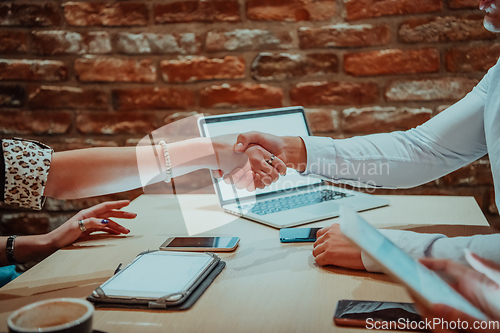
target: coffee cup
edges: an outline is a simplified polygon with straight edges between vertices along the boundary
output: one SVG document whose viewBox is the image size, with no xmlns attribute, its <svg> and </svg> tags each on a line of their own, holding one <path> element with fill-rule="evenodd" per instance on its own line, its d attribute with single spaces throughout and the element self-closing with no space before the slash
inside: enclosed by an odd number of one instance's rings
<svg viewBox="0 0 500 333">
<path fill-rule="evenodd" d="M 33 332 L 54 333 L 88 333 L 92 332 L 92 319 L 94 311 L 93 305 L 89 302 L 85 300 L 76 298 L 58 298 L 38 302 L 25 306 L 17 310 L 10 315 L 7 321 L 9 333 L 29 333 Z"/>
</svg>

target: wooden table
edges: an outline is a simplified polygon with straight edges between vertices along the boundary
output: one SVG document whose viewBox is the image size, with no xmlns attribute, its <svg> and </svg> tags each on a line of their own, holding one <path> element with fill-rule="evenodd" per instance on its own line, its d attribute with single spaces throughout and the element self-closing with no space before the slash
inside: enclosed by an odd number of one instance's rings
<svg viewBox="0 0 500 333">
<path fill-rule="evenodd" d="M 143 195 L 132 202 L 128 210 L 139 214 L 135 220 L 120 222 L 132 231 L 126 236 L 97 235 L 57 252 L 12 282 L 0 289 L 0 331 L 6 331 L 6 319 L 11 312 L 20 307 L 39 300 L 60 297 L 85 297 L 111 276 L 119 263 L 129 263 L 141 250 L 156 249 L 168 236 L 191 234 L 239 236 L 241 240 L 237 251 L 219 254 L 228 265 L 191 310 L 182 312 L 154 310 L 97 310 L 94 317 L 94 328 L 108 332 L 314 332 L 360 332 L 360 330 L 337 327 L 332 320 L 338 299 L 358 299 L 392 301 L 411 301 L 405 290 L 387 276 L 332 267 L 317 267 L 312 254 L 312 244 L 281 244 L 276 229 L 224 213 L 219 208 L 215 195 L 192 195 L 174 196 L 168 195 Z M 488 223 L 472 197 L 385 196 L 392 201 L 390 206 L 361 213 L 368 221 L 378 227 L 402 228 L 430 232 L 442 232 L 452 235 L 469 235 L 488 231 Z M 336 221 L 333 219 L 314 223 L 307 226 L 326 226 Z M 183 207 L 185 224 L 179 207 Z"/>
</svg>

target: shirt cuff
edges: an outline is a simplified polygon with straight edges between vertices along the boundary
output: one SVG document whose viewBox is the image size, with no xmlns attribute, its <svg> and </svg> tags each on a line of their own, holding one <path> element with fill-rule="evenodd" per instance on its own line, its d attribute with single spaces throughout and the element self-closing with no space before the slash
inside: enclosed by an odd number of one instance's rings
<svg viewBox="0 0 500 333">
<path fill-rule="evenodd" d="M 387 237 L 392 242 L 406 253 L 409 254 L 412 258 L 416 259 L 424 257 L 431 257 L 431 250 L 432 246 L 436 240 L 447 237 L 445 235 L 439 234 L 424 234 L 403 230 L 394 230 L 380 229 L 379 231 Z M 363 264 L 366 270 L 370 272 L 384 272 L 384 268 L 366 253 L 362 250 L 361 255 Z"/>
<path fill-rule="evenodd" d="M 20 206 L 20 207 L 40 210 L 45 202 L 45 198 L 43 195 L 50 167 L 53 150 L 49 147 L 36 141 L 16 139 L 3 139 L 2 144 L 5 166 L 4 202 L 8 204 Z"/>
<path fill-rule="evenodd" d="M 328 137 L 304 136 L 303 138 L 301 135 L 301 138 L 304 142 L 307 154 L 307 164 L 306 168 L 302 174 L 305 175 L 323 175 L 324 172 L 320 172 L 325 169 L 322 167 L 326 162 L 325 158 L 329 158 L 327 159 L 333 161 L 335 160 L 335 149 L 333 143 L 333 139 Z"/>
</svg>

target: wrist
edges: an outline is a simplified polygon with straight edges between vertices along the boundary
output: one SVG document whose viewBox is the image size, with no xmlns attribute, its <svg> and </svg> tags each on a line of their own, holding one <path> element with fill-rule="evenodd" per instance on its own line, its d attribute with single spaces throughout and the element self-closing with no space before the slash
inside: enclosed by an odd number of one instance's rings
<svg viewBox="0 0 500 333">
<path fill-rule="evenodd" d="M 54 251 L 58 250 L 61 247 L 59 243 L 59 237 L 57 237 L 55 230 L 52 231 L 46 234 L 40 235 L 38 238 L 38 246 L 47 250 Z"/>
<path fill-rule="evenodd" d="M 301 137 L 296 137 L 288 136 L 283 138 L 284 142 L 284 147 L 286 159 L 285 164 L 289 167 L 294 169 L 300 172 L 306 171 L 307 161 L 307 153 L 305 145 Z"/>
</svg>

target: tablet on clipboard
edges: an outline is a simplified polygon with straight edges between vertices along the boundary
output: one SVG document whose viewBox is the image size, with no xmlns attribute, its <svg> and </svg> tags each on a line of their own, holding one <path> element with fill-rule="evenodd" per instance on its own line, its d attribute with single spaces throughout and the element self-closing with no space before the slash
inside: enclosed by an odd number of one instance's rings
<svg viewBox="0 0 500 333">
<path fill-rule="evenodd" d="M 378 263 L 385 268 L 385 271 L 407 287 L 425 304 L 430 307 L 433 304 L 445 304 L 455 308 L 471 316 L 481 320 L 487 320 L 486 316 L 452 288 L 441 278 L 437 274 L 418 262 L 412 258 L 366 221 L 352 208 L 345 206 L 341 206 L 340 211 L 340 215 L 341 221 L 340 226 L 343 234 Z"/>
<path fill-rule="evenodd" d="M 100 286 L 95 289 L 91 297 L 94 301 L 118 304 L 142 304 L 152 308 L 164 308 L 178 305 L 185 301 L 196 288 L 212 271 L 220 263 L 220 258 L 212 253 L 196 253 L 174 252 L 155 251 L 140 255 L 132 262 Z"/>
</svg>

